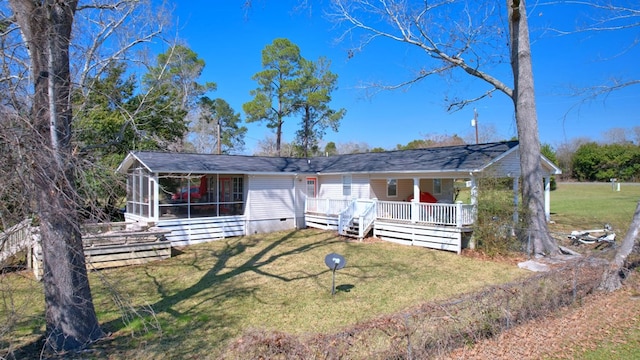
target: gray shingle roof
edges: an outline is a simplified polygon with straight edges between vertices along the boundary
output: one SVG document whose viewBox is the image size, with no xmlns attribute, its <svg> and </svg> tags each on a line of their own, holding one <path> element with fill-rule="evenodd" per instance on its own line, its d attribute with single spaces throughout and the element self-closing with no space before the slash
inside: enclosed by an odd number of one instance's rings
<svg viewBox="0 0 640 360">
<path fill-rule="evenodd" d="M 180 173 L 365 173 L 410 172 L 467 171 L 479 170 L 518 145 L 517 141 L 502 142 L 385 152 L 350 154 L 304 159 L 299 158 L 200 154 L 149 152 L 140 151 L 131 153 L 118 169 L 125 172 L 133 159 L 137 159 L 153 172 Z"/>
</svg>

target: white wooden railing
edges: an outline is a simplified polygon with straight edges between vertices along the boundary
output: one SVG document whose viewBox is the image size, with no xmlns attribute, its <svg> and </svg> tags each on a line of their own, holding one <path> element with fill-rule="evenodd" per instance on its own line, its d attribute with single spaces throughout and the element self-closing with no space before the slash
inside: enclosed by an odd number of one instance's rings
<svg viewBox="0 0 640 360">
<path fill-rule="evenodd" d="M 343 211 L 338 214 L 338 233 L 341 235 L 345 235 L 353 220 L 357 218 L 358 230 L 358 238 L 364 238 L 365 233 L 373 223 L 376 217 L 375 205 L 376 201 L 374 200 L 353 200 Z"/>
<path fill-rule="evenodd" d="M 26 219 L 21 222 L 11 227 L 5 232 L 0 232 L 0 263 L 4 262 L 7 259 L 15 255 L 21 251 L 30 249 L 34 241 L 30 227 L 31 225 L 31 219 Z"/>
<path fill-rule="evenodd" d="M 366 232 L 369 230 L 376 218 L 376 201 L 372 201 L 367 204 L 366 203 L 360 214 L 359 225 L 359 237 L 360 239 L 364 238 Z"/>
<path fill-rule="evenodd" d="M 353 218 L 356 211 L 356 202 L 352 201 L 345 209 L 338 214 L 338 233 L 341 235 L 345 235 L 348 229 L 349 225 Z"/>
<path fill-rule="evenodd" d="M 337 215 L 346 209 L 350 204 L 352 200 L 342 199 L 334 199 L 312 198 L 307 198 L 305 205 L 305 212 L 309 212 L 322 214 L 329 215 Z"/>
<path fill-rule="evenodd" d="M 387 201 L 377 201 L 377 218 L 384 219 L 417 223 L 426 223 L 461 227 L 465 226 L 472 225 L 474 221 L 473 205 L 459 203 L 453 204 L 427 203 L 401 202 Z"/>
</svg>

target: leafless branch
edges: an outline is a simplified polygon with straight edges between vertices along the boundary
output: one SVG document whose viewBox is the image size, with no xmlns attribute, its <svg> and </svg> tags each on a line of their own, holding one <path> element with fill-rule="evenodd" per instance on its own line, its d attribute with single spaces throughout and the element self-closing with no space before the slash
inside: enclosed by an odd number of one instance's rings
<svg viewBox="0 0 640 360">
<path fill-rule="evenodd" d="M 467 7 L 461 8 L 455 1 L 449 0 L 425 3 L 414 7 L 404 1 L 376 1 L 364 0 L 356 1 L 334 0 L 332 18 L 335 22 L 348 25 L 339 38 L 339 42 L 353 38 L 356 34 L 360 36 L 350 56 L 361 50 L 375 40 L 382 38 L 411 45 L 423 51 L 427 60 L 421 70 L 415 72 L 412 78 L 392 85 L 375 85 L 384 90 L 396 89 L 414 84 L 431 76 L 459 69 L 491 85 L 492 89 L 489 93 L 498 90 L 512 98 L 513 89 L 481 68 L 489 62 L 475 51 L 483 42 L 490 41 L 488 34 L 501 36 L 501 31 L 495 26 L 483 26 L 493 14 L 495 8 L 489 8 L 485 13 L 473 12 Z M 453 11 L 463 11 L 462 21 L 442 25 L 434 19 Z M 461 102 L 456 106 L 464 106 L 469 102 Z M 478 100 L 486 96 L 486 94 L 476 98 Z"/>
<path fill-rule="evenodd" d="M 488 96 L 489 98 L 496 91 L 500 90 L 496 88 L 494 88 L 477 97 L 472 99 L 466 99 L 458 101 L 453 102 L 448 106 L 447 111 L 454 112 L 461 110 L 465 107 L 470 104 L 478 101 Z"/>
</svg>

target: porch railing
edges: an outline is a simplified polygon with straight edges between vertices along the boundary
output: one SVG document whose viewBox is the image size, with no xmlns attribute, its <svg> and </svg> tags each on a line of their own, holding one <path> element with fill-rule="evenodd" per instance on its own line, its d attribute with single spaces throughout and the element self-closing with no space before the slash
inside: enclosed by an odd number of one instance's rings
<svg viewBox="0 0 640 360">
<path fill-rule="evenodd" d="M 460 203 L 452 204 L 428 203 L 398 202 L 390 201 L 377 201 L 377 218 L 400 221 L 428 223 L 440 225 L 456 226 L 459 227 L 472 225 L 474 221 L 473 205 Z"/>
<path fill-rule="evenodd" d="M 310 212 L 329 215 L 337 215 L 346 209 L 350 204 L 352 200 L 340 199 L 334 199 L 312 198 L 307 198 L 305 204 L 305 212 Z"/>
<path fill-rule="evenodd" d="M 15 255 L 19 252 L 24 250 L 28 250 L 33 246 L 34 240 L 32 236 L 31 223 L 31 219 L 26 219 L 21 222 L 11 227 L 5 232 L 0 232 L 0 263 L 3 263 L 7 259 Z M 27 261 L 30 261 L 30 257 L 28 257 Z"/>
<path fill-rule="evenodd" d="M 376 216 L 376 201 L 372 201 L 368 203 L 367 202 L 363 210 L 360 214 L 359 225 L 359 237 L 360 239 L 364 238 L 365 234 L 370 228 L 375 220 Z"/>
<path fill-rule="evenodd" d="M 353 218 L 356 211 L 356 202 L 352 201 L 345 209 L 338 214 L 338 233 L 341 235 L 345 235 L 349 227 L 349 225 Z"/>
<path fill-rule="evenodd" d="M 343 211 L 338 214 L 338 233 L 344 236 L 353 223 L 357 223 L 358 227 L 358 238 L 364 238 L 365 233 L 373 223 L 376 217 L 375 200 L 352 200 L 349 204 Z"/>
</svg>

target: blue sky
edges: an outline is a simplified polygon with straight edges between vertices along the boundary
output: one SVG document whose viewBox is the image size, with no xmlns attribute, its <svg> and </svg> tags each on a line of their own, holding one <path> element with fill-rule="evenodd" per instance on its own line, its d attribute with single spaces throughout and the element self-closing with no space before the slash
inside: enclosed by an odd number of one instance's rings
<svg viewBox="0 0 640 360">
<path fill-rule="evenodd" d="M 250 91 L 257 86 L 251 77 L 261 69 L 261 50 L 276 38 L 287 38 L 300 47 L 302 56 L 310 60 L 323 56 L 331 60 L 331 71 L 338 75 L 338 89 L 333 94 L 332 107 L 348 110 L 338 132 L 327 131 L 324 140 L 339 143 L 365 143 L 372 147 L 389 149 L 429 135 L 457 135 L 473 140 L 474 129 L 469 121 L 473 118 L 473 109 L 477 108 L 480 135 L 488 128 L 493 128 L 499 138 L 508 139 L 516 135 L 513 106 L 507 96 L 500 93 L 457 112 L 446 112 L 445 96 L 477 96 L 481 81 L 458 75 L 460 81 L 452 82 L 442 77 L 435 77 L 403 90 L 379 92 L 372 96 L 361 87 L 361 83 L 405 80 L 425 56 L 410 49 L 383 39 L 375 42 L 349 60 L 346 53 L 353 43 L 335 42 L 341 32 L 325 18 L 322 7 L 327 5 L 327 1 L 306 0 L 313 8 L 298 12 L 292 10 L 301 0 L 254 0 L 250 10 L 243 8 L 244 1 L 174 1 L 178 36 L 207 63 L 200 81 L 215 81 L 219 89 L 208 96 L 224 98 L 244 118 L 242 104 L 251 100 Z M 581 34 L 562 37 L 540 36 L 536 30 L 550 25 L 565 28 L 585 15 L 583 8 L 548 6 L 531 9 L 532 47 L 540 137 L 541 141 L 555 147 L 574 138 L 585 137 L 600 141 L 604 132 L 612 128 L 629 128 L 640 125 L 640 86 L 627 88 L 592 102 L 582 103 L 581 98 L 566 96 L 572 86 L 598 85 L 612 78 L 640 78 L 640 46 L 623 52 L 638 35 L 638 30 L 626 32 Z M 249 124 L 245 152 L 251 155 L 257 142 L 272 133 L 264 124 Z M 284 126 L 283 140 L 292 142 L 298 119 L 286 119 Z M 511 83 L 508 67 L 491 71 L 504 82 Z"/>
</svg>

